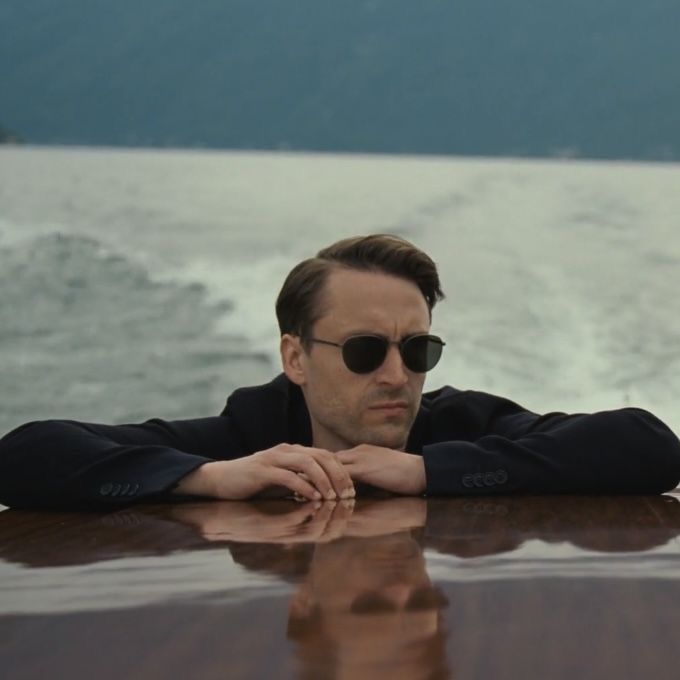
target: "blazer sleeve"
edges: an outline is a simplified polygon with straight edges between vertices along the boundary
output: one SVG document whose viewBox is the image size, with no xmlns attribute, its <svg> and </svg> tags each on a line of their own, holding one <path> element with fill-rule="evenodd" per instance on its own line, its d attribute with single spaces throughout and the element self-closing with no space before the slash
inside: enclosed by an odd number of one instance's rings
<svg viewBox="0 0 680 680">
<path fill-rule="evenodd" d="M 152 420 L 141 424 L 115 426 L 67 421 L 46 421 L 29 423 L 18 428 L 0 439 L 0 502 L 12 507 L 34 509 L 104 509 L 152 498 L 166 501 L 181 478 L 209 460 L 234 458 L 244 455 L 239 437 L 228 416 L 175 421 Z"/>
<path fill-rule="evenodd" d="M 467 400 L 460 394 L 434 405 L 431 443 L 423 447 L 428 495 L 487 495 L 516 493 L 539 494 L 567 493 L 580 494 L 656 494 L 675 488 L 680 479 L 680 443 L 672 431 L 654 415 L 641 409 L 630 408 L 587 414 L 552 413 L 541 416 L 530 412 L 510 401 L 482 393 L 468 393 Z M 461 437 L 448 436 L 461 423 L 465 423 Z"/>
</svg>

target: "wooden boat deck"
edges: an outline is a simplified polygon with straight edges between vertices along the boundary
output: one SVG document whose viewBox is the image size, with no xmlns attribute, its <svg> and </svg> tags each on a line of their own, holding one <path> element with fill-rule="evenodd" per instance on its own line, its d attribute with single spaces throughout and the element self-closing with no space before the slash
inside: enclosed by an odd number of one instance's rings
<svg viewBox="0 0 680 680">
<path fill-rule="evenodd" d="M 675 675 L 680 629 L 680 498 L 677 492 L 655 497 L 504 497 L 437 499 L 391 498 L 304 506 L 291 501 L 221 502 L 137 506 L 109 513 L 40 513 L 9 510 L 0 513 L 0 676 L 5 680 L 41 678 L 201 678 L 353 678 L 547 679 L 638 678 Z"/>
</svg>

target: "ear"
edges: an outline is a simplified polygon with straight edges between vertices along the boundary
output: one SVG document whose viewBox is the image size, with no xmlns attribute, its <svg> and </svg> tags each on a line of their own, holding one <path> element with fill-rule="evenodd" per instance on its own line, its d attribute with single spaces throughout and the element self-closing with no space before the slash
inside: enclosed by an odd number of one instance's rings
<svg viewBox="0 0 680 680">
<path fill-rule="evenodd" d="M 286 633 L 288 638 L 297 641 L 318 637 L 322 629 L 321 622 L 321 612 L 319 606 L 313 603 L 309 587 L 304 583 L 298 592 L 294 594 L 290 601 L 288 624 Z"/>
<path fill-rule="evenodd" d="M 287 377 L 295 384 L 299 386 L 304 385 L 306 381 L 305 370 L 305 358 L 306 354 L 299 337 L 288 334 L 284 334 L 281 338 L 280 343 L 280 352 L 283 370 Z"/>
<path fill-rule="evenodd" d="M 289 602 L 289 617 L 296 619 L 307 619 L 312 613 L 314 608 L 314 604 L 310 587 L 304 582 L 295 593 L 294 593 Z"/>
</svg>

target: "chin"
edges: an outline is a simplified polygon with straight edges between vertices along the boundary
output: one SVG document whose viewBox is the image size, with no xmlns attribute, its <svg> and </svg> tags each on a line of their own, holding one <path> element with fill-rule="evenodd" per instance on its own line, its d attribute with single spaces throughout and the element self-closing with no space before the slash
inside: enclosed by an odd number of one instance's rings
<svg viewBox="0 0 680 680">
<path fill-rule="evenodd" d="M 366 437 L 361 443 L 388 448 L 400 450 L 404 449 L 408 438 L 408 430 L 405 431 L 403 427 L 395 428 L 386 427 L 379 430 L 375 429 L 366 433 Z"/>
</svg>

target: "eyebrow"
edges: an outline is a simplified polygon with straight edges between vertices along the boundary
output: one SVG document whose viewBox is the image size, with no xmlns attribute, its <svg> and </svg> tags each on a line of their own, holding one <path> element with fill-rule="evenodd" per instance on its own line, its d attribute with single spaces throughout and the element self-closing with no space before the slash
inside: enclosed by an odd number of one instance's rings
<svg viewBox="0 0 680 680">
<path fill-rule="evenodd" d="M 341 337 L 345 340 L 352 337 L 366 335 L 383 338 L 390 341 L 390 338 L 387 334 L 366 329 L 352 330 L 351 332 L 343 333 Z M 419 335 L 426 335 L 431 332 L 428 330 L 419 330 L 417 331 L 409 332 L 404 334 L 399 337 L 399 341 L 403 340 L 407 338 Z"/>
</svg>

